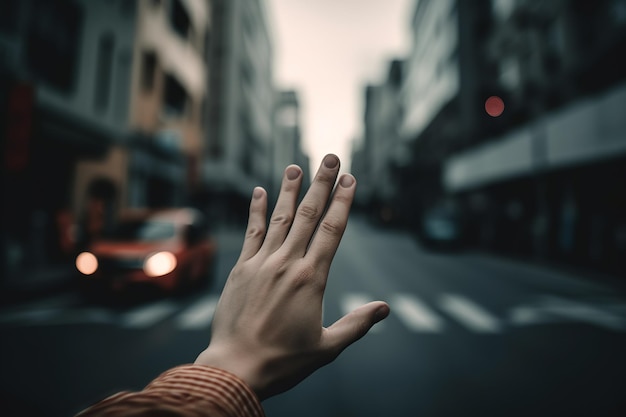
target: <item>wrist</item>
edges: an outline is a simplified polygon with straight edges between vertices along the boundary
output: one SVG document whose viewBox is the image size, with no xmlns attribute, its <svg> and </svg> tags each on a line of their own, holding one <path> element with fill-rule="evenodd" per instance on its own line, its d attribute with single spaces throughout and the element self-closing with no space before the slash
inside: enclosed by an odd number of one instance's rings
<svg viewBox="0 0 626 417">
<path fill-rule="evenodd" d="M 259 373 L 257 370 L 259 367 L 243 355 L 239 355 L 233 349 L 222 349 L 214 346 L 210 346 L 201 353 L 195 361 L 194 364 L 204 365 L 223 370 L 234 375 L 243 381 L 260 399 L 264 399 L 262 394 L 264 390 L 259 378 L 258 377 Z"/>
</svg>

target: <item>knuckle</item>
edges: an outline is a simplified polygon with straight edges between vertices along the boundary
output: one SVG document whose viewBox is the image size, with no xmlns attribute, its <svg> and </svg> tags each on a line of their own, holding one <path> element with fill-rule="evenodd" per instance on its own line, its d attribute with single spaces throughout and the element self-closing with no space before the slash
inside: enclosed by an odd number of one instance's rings
<svg viewBox="0 0 626 417">
<path fill-rule="evenodd" d="M 304 286 L 309 286 L 313 280 L 316 271 L 314 266 L 305 262 L 304 264 L 301 264 L 295 269 L 293 277 L 292 282 L 295 288 L 300 288 Z"/>
<path fill-rule="evenodd" d="M 336 177 L 334 175 L 327 173 L 319 173 L 314 180 L 320 183 L 330 187 L 334 186 L 335 180 Z"/>
<path fill-rule="evenodd" d="M 287 214 L 277 214 L 272 216 L 271 221 L 272 224 L 286 226 L 291 225 L 291 224 L 293 220 L 292 216 Z"/>
<path fill-rule="evenodd" d="M 320 224 L 320 230 L 330 235 L 335 236 L 339 236 L 343 233 L 345 226 L 342 222 L 337 219 L 329 218 L 325 218 Z"/>
<path fill-rule="evenodd" d="M 315 220 L 318 218 L 320 211 L 316 206 L 308 204 L 302 204 L 298 209 L 298 215 L 308 220 Z"/>
<path fill-rule="evenodd" d="M 237 282 L 241 281 L 242 277 L 245 277 L 248 272 L 247 268 L 243 265 L 241 263 L 237 263 L 231 270 L 229 276 L 229 281 Z"/>
<path fill-rule="evenodd" d="M 348 205 L 352 203 L 353 197 L 351 194 L 342 192 L 336 192 L 333 197 L 333 200 Z"/>
<path fill-rule="evenodd" d="M 273 254 L 263 266 L 271 275 L 275 275 L 277 277 L 282 277 L 287 273 L 290 268 L 290 260 L 287 256 L 281 255 L 277 252 Z"/>
<path fill-rule="evenodd" d="M 261 226 L 253 226 L 249 227 L 246 234 L 246 238 L 253 238 L 253 239 L 262 237 L 265 233 L 265 228 Z"/>
</svg>

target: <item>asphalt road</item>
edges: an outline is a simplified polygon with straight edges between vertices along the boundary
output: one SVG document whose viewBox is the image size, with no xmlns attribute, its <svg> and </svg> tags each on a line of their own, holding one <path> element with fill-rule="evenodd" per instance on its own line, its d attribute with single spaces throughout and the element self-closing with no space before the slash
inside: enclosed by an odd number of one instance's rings
<svg viewBox="0 0 626 417">
<path fill-rule="evenodd" d="M 263 403 L 268 416 L 362 417 L 377 416 L 626 416 L 626 295 L 621 289 L 591 278 L 475 253 L 438 253 L 423 250 L 407 233 L 375 229 L 358 219 L 352 219 L 332 268 L 324 304 L 324 320 L 327 325 L 360 304 L 376 299 L 388 300 L 392 310 L 391 316 L 330 364 L 290 391 Z M 209 341 L 210 320 L 223 283 L 239 253 L 243 231 L 221 231 L 218 236 L 220 245 L 216 282 L 204 293 L 169 299 L 152 299 L 125 305 L 92 304 L 70 290 L 0 310 L 0 398 L 3 416 L 9 407 L 31 416 L 70 416 L 106 395 L 125 389 L 138 390 L 170 366 L 192 362 Z"/>
</svg>

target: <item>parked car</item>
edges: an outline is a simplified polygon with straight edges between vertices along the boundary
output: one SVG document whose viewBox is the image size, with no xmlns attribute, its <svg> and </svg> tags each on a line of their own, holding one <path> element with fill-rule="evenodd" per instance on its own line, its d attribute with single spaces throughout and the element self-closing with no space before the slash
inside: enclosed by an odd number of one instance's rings
<svg viewBox="0 0 626 417">
<path fill-rule="evenodd" d="M 462 240 L 462 223 L 460 214 L 457 208 L 449 202 L 445 202 L 436 205 L 425 211 L 422 217 L 420 235 L 422 241 L 427 247 L 435 249 L 452 249 L 460 247 Z"/>
<path fill-rule="evenodd" d="M 85 288 L 92 291 L 105 290 L 123 290 L 129 287 L 145 285 L 155 287 L 167 291 L 183 290 L 197 284 L 205 283 L 209 280 L 217 247 L 216 242 L 210 237 L 206 220 L 199 211 L 187 208 L 154 211 L 136 210 L 127 212 L 122 215 L 111 232 L 92 242 L 88 248 L 77 256 L 75 264 Z"/>
</svg>

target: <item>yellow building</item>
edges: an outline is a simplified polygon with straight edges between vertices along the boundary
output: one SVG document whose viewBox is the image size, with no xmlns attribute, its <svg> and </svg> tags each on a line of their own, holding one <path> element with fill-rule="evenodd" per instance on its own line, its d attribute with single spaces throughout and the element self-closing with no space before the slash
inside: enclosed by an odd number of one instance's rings
<svg viewBox="0 0 626 417">
<path fill-rule="evenodd" d="M 167 207 L 184 205 L 197 182 L 204 135 L 204 119 L 203 114 L 207 93 L 208 62 L 206 54 L 211 27 L 209 2 L 202 0 L 143 0 L 134 3 L 136 8 L 135 27 L 127 100 L 129 104 L 125 122 L 128 135 L 109 151 L 103 161 L 84 160 L 77 165 L 74 208 L 78 213 L 88 206 L 87 201 L 95 197 L 102 199 L 102 186 L 96 186 L 94 191 L 90 185 L 111 181 L 104 199 L 114 199 L 106 203 L 113 211 L 130 207 Z"/>
</svg>

